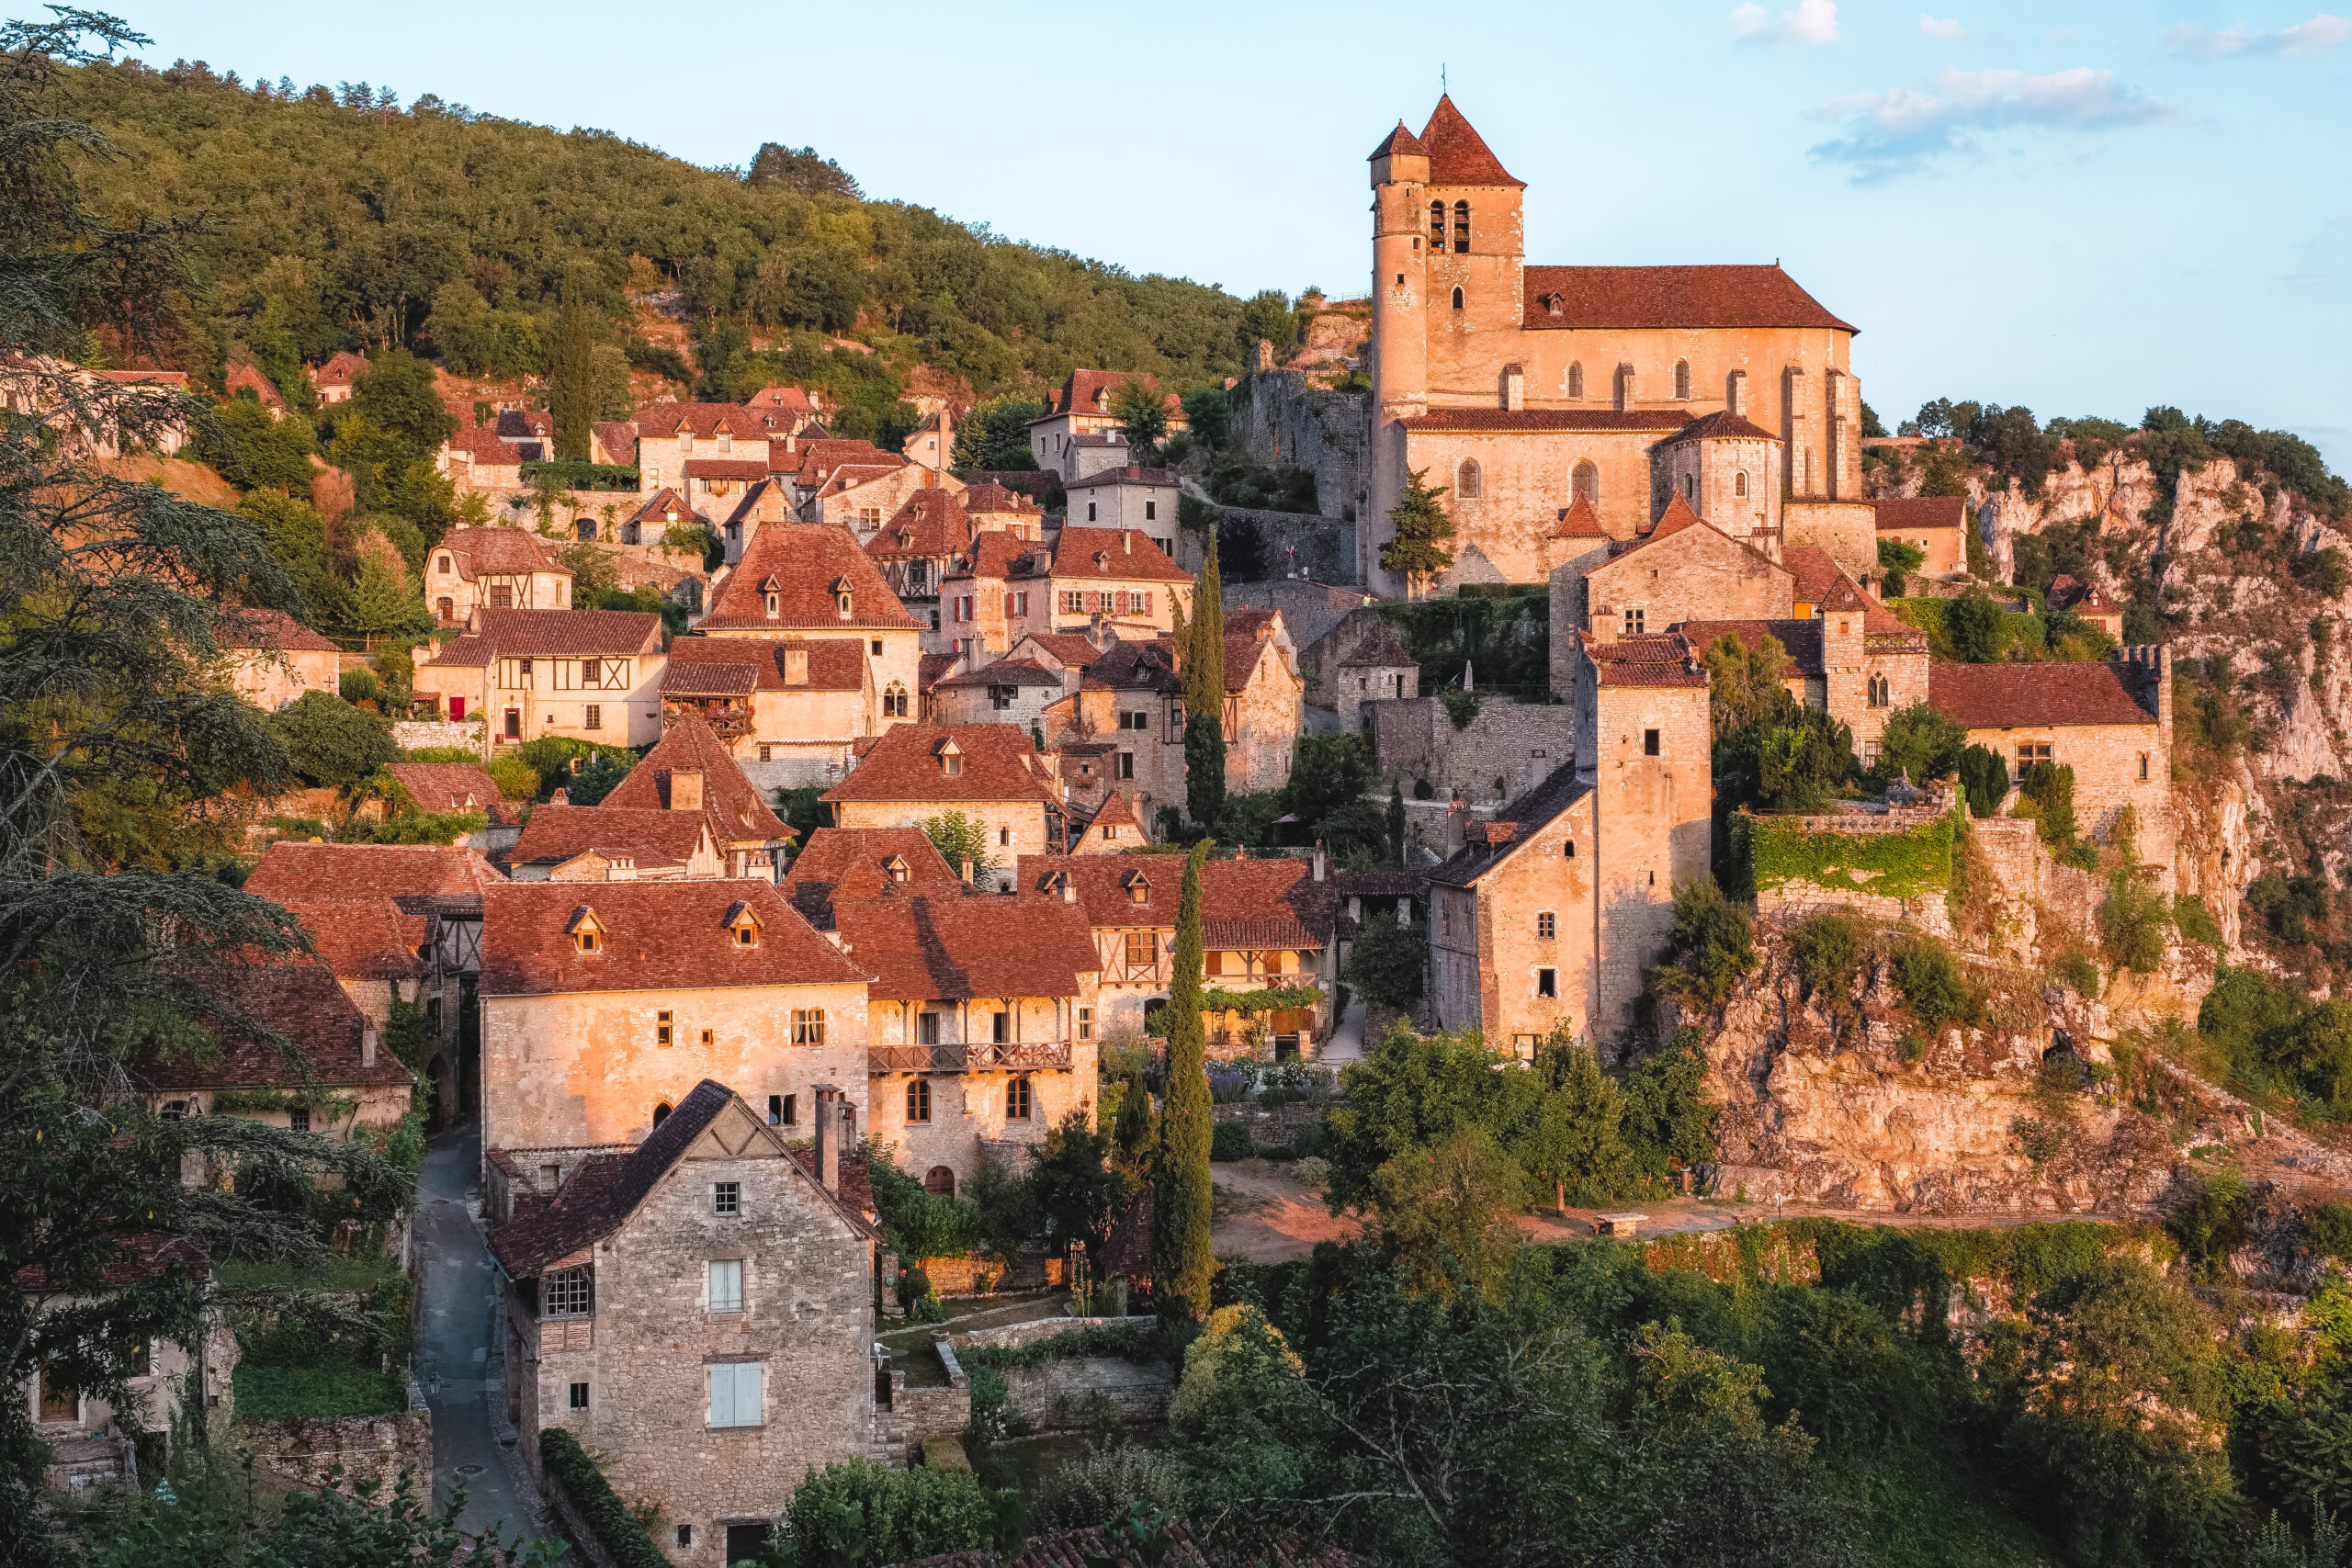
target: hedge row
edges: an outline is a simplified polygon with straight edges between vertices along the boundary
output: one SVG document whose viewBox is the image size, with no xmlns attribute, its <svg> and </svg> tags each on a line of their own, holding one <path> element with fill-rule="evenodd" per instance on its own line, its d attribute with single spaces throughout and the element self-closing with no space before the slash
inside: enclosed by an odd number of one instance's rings
<svg viewBox="0 0 2352 1568">
<path fill-rule="evenodd" d="M 544 1472 L 562 1491 L 576 1513 L 596 1538 L 598 1543 L 619 1568 L 668 1568 L 667 1560 L 568 1429 L 558 1427 L 543 1428 L 538 1444 Z"/>
</svg>

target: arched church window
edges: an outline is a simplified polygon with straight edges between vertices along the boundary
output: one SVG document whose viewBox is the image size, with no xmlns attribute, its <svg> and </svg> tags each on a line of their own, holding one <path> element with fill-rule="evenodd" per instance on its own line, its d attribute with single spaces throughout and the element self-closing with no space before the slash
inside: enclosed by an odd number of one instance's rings
<svg viewBox="0 0 2352 1568">
<path fill-rule="evenodd" d="M 1465 200 L 1456 200 L 1453 206 L 1453 251 L 1467 254 L 1470 250 L 1471 215 L 1469 203 Z"/>
<path fill-rule="evenodd" d="M 1581 399 L 1585 396 L 1584 384 L 1584 372 L 1580 362 L 1575 362 L 1568 367 L 1566 380 L 1566 395 L 1571 399 Z"/>
<path fill-rule="evenodd" d="M 1430 237 L 1431 249 L 1442 252 L 1446 244 L 1447 219 L 1445 204 L 1441 200 L 1433 200 L 1430 206 Z"/>
<path fill-rule="evenodd" d="M 1465 301 L 1464 289 L 1457 285 L 1452 291 L 1452 308 L 1458 310 L 1464 309 Z"/>
<path fill-rule="evenodd" d="M 1464 459 L 1457 469 L 1455 493 L 1459 499 L 1481 499 L 1483 479 L 1480 465 L 1474 459 Z"/>
<path fill-rule="evenodd" d="M 1582 460 L 1576 465 L 1572 473 L 1572 494 L 1584 500 L 1589 503 L 1597 505 L 1599 498 L 1599 481 L 1597 466 L 1589 460 Z"/>
<path fill-rule="evenodd" d="M 1736 471 L 1735 478 L 1735 496 L 1738 498 L 1747 498 L 1749 494 L 1749 479 L 1746 470 Z"/>
<path fill-rule="evenodd" d="M 1679 400 L 1688 400 L 1690 396 L 1690 370 L 1688 359 L 1676 361 L 1674 372 L 1674 396 Z"/>
</svg>

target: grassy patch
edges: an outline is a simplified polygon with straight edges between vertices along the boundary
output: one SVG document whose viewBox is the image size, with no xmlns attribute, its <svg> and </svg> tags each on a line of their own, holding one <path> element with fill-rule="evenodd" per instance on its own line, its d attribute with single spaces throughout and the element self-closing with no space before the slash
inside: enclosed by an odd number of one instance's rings
<svg viewBox="0 0 2352 1568">
<path fill-rule="evenodd" d="M 311 1366 L 276 1366 L 242 1363 L 233 1373 L 234 1400 L 239 1416 L 260 1419 L 288 1417 L 330 1418 L 394 1415 L 407 1410 L 406 1378 L 401 1372 L 387 1372 L 348 1362 L 331 1362 Z"/>
<path fill-rule="evenodd" d="M 283 1292 L 295 1291 L 356 1292 L 372 1290 L 399 1276 L 398 1266 L 391 1260 L 379 1256 L 368 1258 L 334 1258 L 322 1269 L 306 1269 L 286 1261 L 254 1262 L 227 1258 L 215 1264 L 216 1279 L 225 1290 L 235 1292 Z"/>
</svg>

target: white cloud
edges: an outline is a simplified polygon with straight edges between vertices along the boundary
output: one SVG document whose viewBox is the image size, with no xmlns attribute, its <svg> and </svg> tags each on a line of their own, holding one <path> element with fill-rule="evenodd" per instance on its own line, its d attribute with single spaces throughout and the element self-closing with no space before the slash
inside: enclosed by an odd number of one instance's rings
<svg viewBox="0 0 2352 1568">
<path fill-rule="evenodd" d="M 1834 0 L 1800 0 L 1795 9 L 1781 13 L 1777 19 L 1771 18 L 1761 6 L 1750 1 L 1736 7 L 1731 18 L 1738 39 L 1755 42 L 1793 42 L 1815 47 L 1838 42 L 1838 6 Z"/>
<path fill-rule="evenodd" d="M 1939 18 L 1924 13 L 1918 17 L 1917 28 L 1922 34 L 1936 40 L 1948 42 L 1961 40 L 1968 35 L 1957 18 Z"/>
<path fill-rule="evenodd" d="M 2203 60 L 2217 60 L 2245 54 L 2298 56 L 2312 54 L 2343 45 L 2352 38 L 2352 18 L 2320 12 L 2302 23 L 2272 32 L 2254 32 L 2241 25 L 2216 31 L 2193 23 L 2171 28 L 2164 37 L 2170 52 Z"/>
<path fill-rule="evenodd" d="M 2039 77 L 2013 70 L 1962 71 L 1949 68 L 1939 73 L 1932 92 L 1908 88 L 1850 96 L 1825 105 L 1824 115 L 1845 120 L 1846 134 L 1811 148 L 1814 158 L 1850 165 L 1855 183 L 1871 183 L 1918 170 L 1941 156 L 1975 150 L 1973 132 L 2015 128 L 2083 132 L 2159 123 L 2177 118 L 2177 110 L 2119 82 L 2111 71 L 2079 66 Z"/>
</svg>

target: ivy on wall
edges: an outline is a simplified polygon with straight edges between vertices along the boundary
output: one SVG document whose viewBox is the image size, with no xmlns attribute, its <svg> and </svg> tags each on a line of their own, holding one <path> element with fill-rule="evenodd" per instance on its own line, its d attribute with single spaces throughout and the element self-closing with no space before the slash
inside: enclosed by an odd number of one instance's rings
<svg viewBox="0 0 2352 1568">
<path fill-rule="evenodd" d="M 1752 894 L 1796 883 L 1905 900 L 1926 896 L 1942 897 L 1951 886 L 1958 818 L 1951 814 L 1898 832 L 1843 832 L 1807 829 L 1805 818 L 1759 817 L 1741 811 L 1732 820 L 1733 852 Z"/>
</svg>

